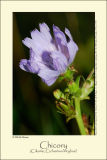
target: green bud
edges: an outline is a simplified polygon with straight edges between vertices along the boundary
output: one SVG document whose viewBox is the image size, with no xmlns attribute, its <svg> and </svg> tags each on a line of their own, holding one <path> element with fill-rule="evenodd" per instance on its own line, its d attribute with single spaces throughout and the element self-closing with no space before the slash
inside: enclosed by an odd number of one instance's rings
<svg viewBox="0 0 107 160">
<path fill-rule="evenodd" d="M 78 85 L 74 82 L 70 83 L 69 82 L 68 87 L 69 89 L 71 94 L 75 94 L 78 90 L 79 89 Z"/>
<path fill-rule="evenodd" d="M 66 110 L 67 112 L 69 108 L 68 107 L 68 106 L 61 102 L 59 102 L 60 107 L 66 112 Z"/>
<path fill-rule="evenodd" d="M 73 78 L 73 76 L 75 72 L 75 70 L 73 70 L 70 68 L 68 68 L 64 74 L 64 77 L 69 80 L 72 80 Z"/>
<path fill-rule="evenodd" d="M 93 90 L 94 89 L 88 89 L 88 90 L 84 88 L 82 88 L 82 94 L 79 96 L 80 100 L 89 99 L 91 98 L 88 96 Z"/>
<path fill-rule="evenodd" d="M 69 89 L 67 87 L 64 91 L 64 92 L 69 93 Z"/>
<path fill-rule="evenodd" d="M 61 98 L 62 92 L 58 89 L 56 89 L 53 93 L 53 94 L 56 99 L 60 99 Z"/>
<path fill-rule="evenodd" d="M 94 79 L 93 78 L 89 80 L 86 80 L 81 90 L 81 94 L 80 98 L 81 100 L 85 99 L 89 98 L 88 99 L 90 98 L 88 96 L 94 89 Z"/>
<path fill-rule="evenodd" d="M 65 97 L 64 93 L 61 93 L 61 97 L 59 98 L 65 99 Z"/>
</svg>

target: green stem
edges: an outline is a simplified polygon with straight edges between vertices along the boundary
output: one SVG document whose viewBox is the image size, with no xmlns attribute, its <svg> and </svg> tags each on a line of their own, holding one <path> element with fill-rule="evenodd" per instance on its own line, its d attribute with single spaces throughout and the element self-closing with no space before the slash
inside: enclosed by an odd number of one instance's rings
<svg viewBox="0 0 107 160">
<path fill-rule="evenodd" d="M 85 127 L 84 126 L 82 118 L 80 106 L 80 102 L 79 98 L 75 98 L 75 104 L 76 116 L 76 120 L 80 131 L 81 135 L 86 135 Z"/>
</svg>

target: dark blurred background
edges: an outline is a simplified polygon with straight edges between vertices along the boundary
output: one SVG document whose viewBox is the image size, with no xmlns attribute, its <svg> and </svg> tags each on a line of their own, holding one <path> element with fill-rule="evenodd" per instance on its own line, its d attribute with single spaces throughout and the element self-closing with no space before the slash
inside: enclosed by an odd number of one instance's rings
<svg viewBox="0 0 107 160">
<path fill-rule="evenodd" d="M 50 87 L 44 84 L 38 76 L 24 71 L 19 68 L 19 63 L 21 59 L 29 58 L 29 49 L 22 44 L 22 40 L 26 37 L 30 37 L 30 31 L 34 30 L 35 28 L 39 29 L 38 24 L 43 22 L 47 23 L 52 32 L 52 25 L 54 24 L 58 26 L 63 32 L 65 27 L 66 27 L 70 30 L 74 40 L 77 44 L 79 48 L 78 52 L 73 63 L 79 74 L 84 76 L 86 78 L 91 70 L 94 66 L 94 42 L 95 36 L 94 38 L 95 32 L 95 14 L 86 12 L 82 13 L 56 13 L 58 12 L 51 13 L 45 12 L 41 13 L 35 12 L 14 12 L 13 15 L 13 134 L 16 135 L 75 135 L 79 134 L 78 127 L 74 119 L 67 123 L 64 116 L 58 113 L 55 104 L 55 100 L 53 96 L 53 91 L 58 88 L 64 89 L 64 82 L 60 83 L 57 80 L 56 83 Z M 92 127 L 94 120 L 95 107 L 94 102 L 94 92 L 89 96 L 92 98 L 81 103 L 82 113 L 88 117 L 89 123 Z"/>
</svg>

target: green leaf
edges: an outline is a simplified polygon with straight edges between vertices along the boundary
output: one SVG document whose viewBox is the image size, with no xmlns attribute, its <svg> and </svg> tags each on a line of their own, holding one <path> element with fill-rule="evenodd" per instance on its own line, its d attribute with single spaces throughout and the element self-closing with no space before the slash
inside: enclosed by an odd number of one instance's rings
<svg viewBox="0 0 107 160">
<path fill-rule="evenodd" d="M 78 76 L 76 79 L 75 83 L 76 83 L 79 88 L 79 86 L 81 76 Z"/>
<path fill-rule="evenodd" d="M 72 119 L 76 117 L 75 115 L 72 115 L 68 117 L 67 116 L 66 121 L 67 123 Z"/>
</svg>

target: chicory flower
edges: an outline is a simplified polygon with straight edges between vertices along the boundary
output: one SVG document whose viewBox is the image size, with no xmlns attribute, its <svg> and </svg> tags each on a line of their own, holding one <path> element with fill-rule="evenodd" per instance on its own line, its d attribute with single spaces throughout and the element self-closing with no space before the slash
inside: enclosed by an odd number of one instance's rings
<svg viewBox="0 0 107 160">
<path fill-rule="evenodd" d="M 49 27 L 48 26 L 46 23 L 41 23 L 43 24 L 39 24 L 40 30 L 39 32 L 37 29 L 36 29 L 31 32 L 31 38 L 26 38 L 22 41 L 24 45 L 28 47 L 30 50 L 30 55 L 29 60 L 25 59 L 23 59 L 20 61 L 20 65 L 19 65 L 22 70 L 36 74 L 41 77 L 44 82 L 49 86 L 50 86 L 55 82 L 59 75 L 65 72 L 67 68 L 73 61 L 77 51 L 78 51 L 78 47 L 74 41 L 73 40 L 69 30 L 66 27 L 65 30 L 65 34 L 60 30 L 57 26 L 53 25 L 53 30 L 54 38 L 51 36 Z M 66 36 L 64 35 L 66 34 L 69 38 L 69 39 L 67 42 Z"/>
</svg>

